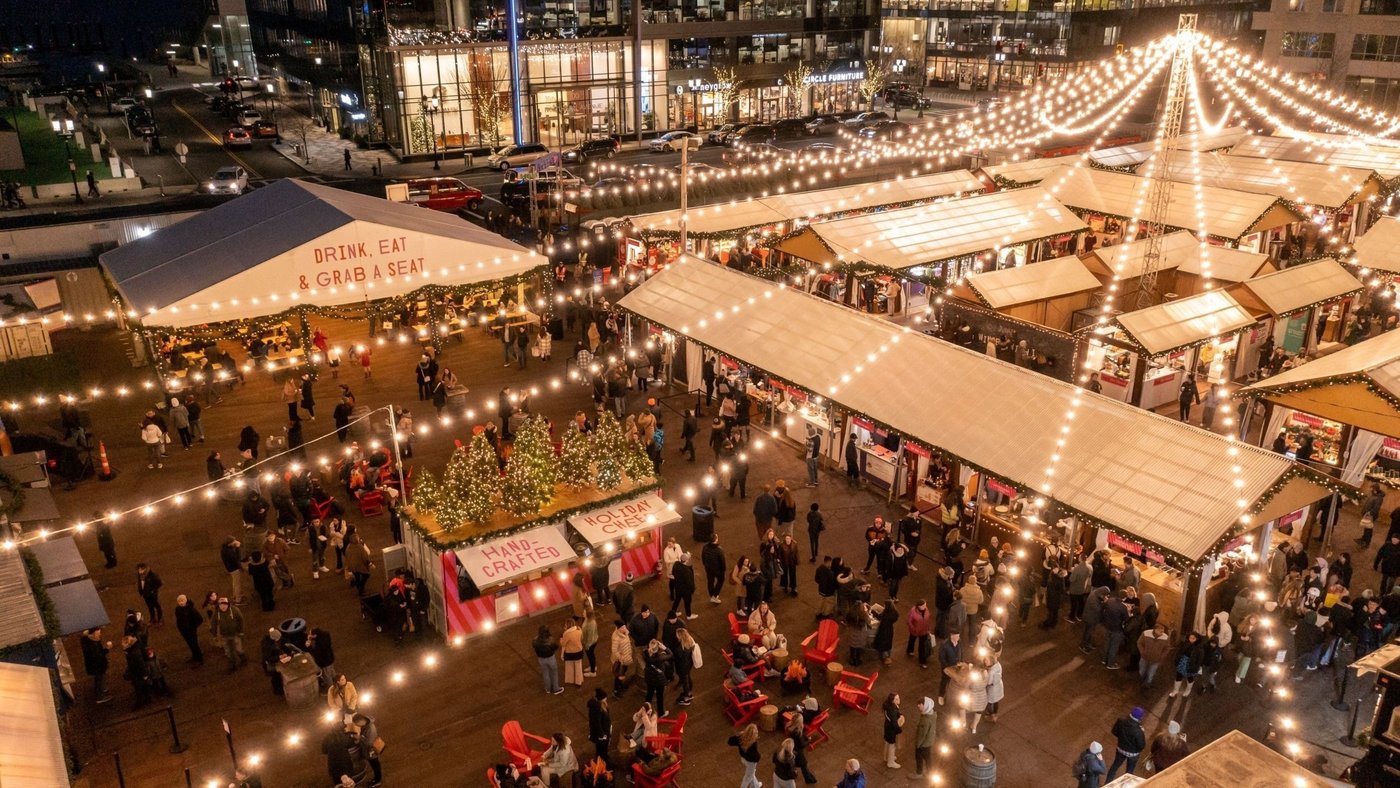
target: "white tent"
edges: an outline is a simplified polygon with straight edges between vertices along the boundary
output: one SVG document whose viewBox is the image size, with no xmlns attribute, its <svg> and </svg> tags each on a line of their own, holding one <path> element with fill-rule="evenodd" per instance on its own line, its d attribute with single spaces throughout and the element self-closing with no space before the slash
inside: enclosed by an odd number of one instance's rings
<svg viewBox="0 0 1400 788">
<path fill-rule="evenodd" d="M 988 252 L 1011 245 L 1086 230 L 1087 226 L 1043 189 L 1024 188 L 851 217 L 814 224 L 775 246 L 807 261 L 822 262 L 828 257 L 821 249 L 845 263 L 863 262 L 886 269 L 905 269 Z"/>
<path fill-rule="evenodd" d="M 1003 179 L 1017 185 L 1027 185 L 1042 182 L 1047 175 L 1062 166 L 1072 165 L 1078 160 L 1079 156 L 1057 156 L 1005 162 L 1000 164 L 985 166 L 981 169 L 991 177 Z"/>
<path fill-rule="evenodd" d="M 1093 151 L 1090 155 L 1091 160 L 1104 167 L 1132 167 L 1140 164 L 1152 156 L 1156 149 L 1157 144 L 1154 139 L 1141 142 L 1128 144 Z M 1242 126 L 1225 128 L 1216 133 L 1183 135 L 1178 138 L 1176 148 L 1180 151 L 1211 151 L 1229 147 L 1235 144 L 1247 134 L 1247 130 Z"/>
<path fill-rule="evenodd" d="M 1278 160 L 1316 163 L 1373 170 L 1386 179 L 1400 178 L 1400 148 L 1394 147 L 1395 141 L 1369 141 L 1363 138 L 1352 138 L 1329 135 L 1315 135 L 1313 140 L 1261 135 L 1251 135 L 1244 138 L 1230 150 L 1230 156 L 1274 159 Z"/>
<path fill-rule="evenodd" d="M 992 309 L 1001 309 L 1081 292 L 1098 290 L 1103 286 L 1077 256 L 1070 256 L 1021 266 L 969 274 L 966 279 L 967 285 Z"/>
<path fill-rule="evenodd" d="M 467 285 L 504 279 L 528 272 L 548 262 L 545 258 L 453 215 L 287 178 L 280 180 L 100 256 L 128 308 L 139 313 L 144 325 L 179 327 L 255 317 L 301 305 L 334 306 L 398 296 L 429 285 Z"/>
<path fill-rule="evenodd" d="M 856 210 L 864 210 L 949 197 L 983 191 L 987 186 L 968 170 L 953 170 L 935 174 L 887 180 L 881 182 L 810 191 L 795 192 L 762 198 L 690 208 L 687 213 L 687 231 L 693 234 L 721 234 L 797 220 L 805 220 Z M 678 231 L 681 212 L 677 209 L 640 215 L 632 218 L 633 226 L 642 231 Z"/>
<path fill-rule="evenodd" d="M 1184 185 L 1193 183 L 1198 179 L 1203 185 L 1234 189 L 1281 198 L 1294 202 L 1330 209 L 1336 209 L 1379 192 L 1385 185 L 1374 170 L 1308 162 L 1275 160 L 1228 155 L 1216 152 L 1196 156 L 1176 155 L 1166 176 Z M 1144 169 L 1156 160 L 1150 159 Z M 1155 174 L 1163 175 L 1158 167 Z"/>
<path fill-rule="evenodd" d="M 0 786 L 7 788 L 57 788 L 70 785 L 59 725 L 51 673 L 46 668 L 0 662 L 0 707 L 5 710 L 0 716 Z"/>
<path fill-rule="evenodd" d="M 1354 254 L 1348 262 L 1363 268 L 1390 273 L 1400 273 L 1400 219 L 1388 216 L 1382 216 L 1362 235 L 1353 242 Z"/>
<path fill-rule="evenodd" d="M 1255 324 L 1255 318 L 1224 290 L 1211 290 L 1202 293 L 1117 316 L 1115 320 L 1132 342 L 1150 356 L 1157 356 L 1219 337 L 1227 336 Z"/>
<path fill-rule="evenodd" d="M 1299 498 L 1318 500 L 1329 491 L 1298 473 L 1296 464 L 1270 451 L 1240 444 L 1234 457 L 1224 437 L 1076 387 L 797 291 L 691 257 L 683 257 L 620 300 L 624 309 L 886 425 L 903 434 L 938 447 L 975 466 L 1034 490 L 1040 485 L 1050 454 L 1059 453 L 1054 489 L 1055 500 L 1089 518 L 1196 563 L 1238 531 L 1239 497 L 1257 509 L 1256 522 L 1296 510 Z M 1064 448 L 1057 448 L 1063 414 L 1079 399 L 1074 431 Z M 1238 488 L 1223 480 L 1240 479 Z"/>
<path fill-rule="evenodd" d="M 1291 267 L 1245 281 L 1238 288 L 1245 291 L 1276 317 L 1287 316 L 1312 306 L 1333 301 L 1359 292 L 1364 286 L 1333 258 L 1324 258 L 1310 263 Z"/>
</svg>

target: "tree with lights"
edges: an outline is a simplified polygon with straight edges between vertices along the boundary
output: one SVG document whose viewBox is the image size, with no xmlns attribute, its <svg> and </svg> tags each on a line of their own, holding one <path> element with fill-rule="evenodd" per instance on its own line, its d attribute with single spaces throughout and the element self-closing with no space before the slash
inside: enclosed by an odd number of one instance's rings
<svg viewBox="0 0 1400 788">
<path fill-rule="evenodd" d="M 884 89 L 886 82 L 886 74 L 883 68 L 878 67 L 869 70 L 866 75 L 861 81 L 859 87 L 860 95 L 873 111 L 875 100 Z"/>
<path fill-rule="evenodd" d="M 611 490 L 621 485 L 628 449 L 626 438 L 618 421 L 610 411 L 605 410 L 599 418 L 592 443 L 596 466 L 595 485 L 600 490 Z"/>
<path fill-rule="evenodd" d="M 563 437 L 558 466 L 559 480 L 573 488 L 582 488 L 593 483 L 592 466 L 592 458 L 594 450 L 592 436 L 579 430 L 576 422 L 571 420 Z"/>
<path fill-rule="evenodd" d="M 461 497 L 460 510 L 462 521 L 483 522 L 491 517 L 496 508 L 495 496 L 501 485 L 498 460 L 494 450 L 483 434 L 477 434 L 471 439 L 470 452 L 466 452 L 460 473 L 465 482 L 458 488 Z M 444 486 L 453 486 L 453 466 L 451 462 L 444 476 Z M 459 448 L 454 454 L 454 460 L 463 451 Z"/>
<path fill-rule="evenodd" d="M 512 453 L 509 459 L 502 488 L 502 506 L 513 515 L 520 516 L 536 513 L 552 499 L 557 475 L 557 466 L 552 443 L 545 420 L 538 415 L 530 418 L 517 431 Z"/>
<path fill-rule="evenodd" d="M 722 105 L 725 110 L 725 120 L 732 120 L 737 117 L 737 105 L 741 94 L 739 77 L 736 69 L 731 66 L 721 66 L 714 69 L 714 83 Z"/>
<path fill-rule="evenodd" d="M 783 78 L 786 90 L 787 117 L 800 117 L 803 112 L 803 98 L 808 91 L 813 72 L 806 64 L 799 61 L 789 70 L 785 74 Z"/>
<path fill-rule="evenodd" d="M 505 111 L 499 90 L 498 92 L 493 85 L 489 87 L 478 87 L 473 90 L 472 96 L 473 108 L 476 120 L 478 137 L 481 141 L 486 143 L 494 150 L 502 145 L 502 136 L 500 130 L 500 125 L 505 115 Z"/>
<path fill-rule="evenodd" d="M 419 473 L 419 478 L 413 488 L 413 504 L 416 509 L 424 511 L 431 511 L 436 509 L 442 492 L 442 485 L 425 469 Z"/>
<path fill-rule="evenodd" d="M 622 465 L 625 473 L 633 482 L 640 482 L 645 479 L 655 476 L 655 468 L 647 452 L 644 444 L 639 440 L 628 441 L 624 439 L 624 444 L 626 449 Z"/>
</svg>

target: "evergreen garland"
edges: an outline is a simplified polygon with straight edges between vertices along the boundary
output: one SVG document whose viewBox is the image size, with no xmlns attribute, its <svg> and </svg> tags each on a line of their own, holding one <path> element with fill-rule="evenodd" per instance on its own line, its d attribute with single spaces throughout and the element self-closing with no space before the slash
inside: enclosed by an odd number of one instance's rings
<svg viewBox="0 0 1400 788">
<path fill-rule="evenodd" d="M 557 471 L 552 443 L 545 420 L 538 415 L 530 418 L 519 428 L 507 466 L 502 491 L 502 507 L 513 515 L 522 516 L 536 513 L 552 499 Z"/>
<path fill-rule="evenodd" d="M 628 450 L 627 443 L 620 424 L 610 411 L 605 410 L 599 418 L 592 443 L 593 452 L 596 463 L 595 486 L 601 490 L 610 490 L 620 486 Z"/>
<path fill-rule="evenodd" d="M 462 516 L 467 522 L 483 522 L 489 519 L 495 511 L 496 506 L 494 498 L 500 486 L 500 475 L 497 455 L 483 434 L 476 434 L 470 443 L 470 451 L 466 454 L 465 474 L 468 481 L 465 487 L 465 496 L 462 502 Z M 449 474 L 453 468 L 449 465 Z"/>
<path fill-rule="evenodd" d="M 592 436 L 579 430 L 576 422 L 571 420 L 566 428 L 562 441 L 561 452 L 558 464 L 559 481 L 573 488 L 579 489 L 590 485 L 593 481 L 591 458 L 594 450 Z"/>
</svg>

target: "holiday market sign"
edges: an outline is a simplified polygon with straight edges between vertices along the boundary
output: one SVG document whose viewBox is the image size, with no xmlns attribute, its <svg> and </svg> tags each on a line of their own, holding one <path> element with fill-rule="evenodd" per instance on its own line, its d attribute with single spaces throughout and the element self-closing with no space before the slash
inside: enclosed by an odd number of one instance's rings
<svg viewBox="0 0 1400 788">
<path fill-rule="evenodd" d="M 520 577 L 549 570 L 558 565 L 576 559 L 577 555 L 558 526 L 548 525 L 480 544 L 458 549 L 456 553 L 459 561 L 480 589 L 508 582 Z"/>
<path fill-rule="evenodd" d="M 660 527 L 681 521 L 680 515 L 668 506 L 658 493 L 654 491 L 652 493 L 605 508 L 592 511 L 569 518 L 568 523 L 595 548 L 611 541 L 621 539 L 642 530 Z"/>
<path fill-rule="evenodd" d="M 296 287 L 300 291 L 351 285 L 357 286 L 420 274 L 425 270 L 425 258 L 421 251 L 422 239 L 415 234 L 378 234 L 384 228 L 372 228 L 370 232 L 354 233 L 365 237 L 344 237 L 328 236 L 303 249 L 294 265 L 297 278 Z"/>
</svg>

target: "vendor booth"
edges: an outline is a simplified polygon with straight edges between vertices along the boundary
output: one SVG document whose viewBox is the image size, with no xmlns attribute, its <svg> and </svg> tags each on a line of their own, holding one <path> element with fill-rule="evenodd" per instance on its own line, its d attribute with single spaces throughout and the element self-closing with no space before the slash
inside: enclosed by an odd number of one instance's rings
<svg viewBox="0 0 1400 788">
<path fill-rule="evenodd" d="M 1202 786 L 1287 786 L 1291 788 L 1332 788 L 1344 784 L 1314 774 L 1275 749 L 1240 731 L 1234 730 L 1210 742 L 1194 747 L 1191 753 L 1173 765 L 1136 784 L 1145 788 L 1198 788 Z"/>
<path fill-rule="evenodd" d="M 953 482 L 969 482 L 969 502 L 993 501 L 1006 507 L 1006 527 L 985 521 L 977 525 L 977 539 L 1009 538 L 1030 530 L 1043 541 L 1061 534 L 1121 555 L 1134 551 L 1160 575 L 1159 604 L 1188 621 L 1203 615 L 1219 590 L 1227 562 L 1246 563 L 1266 553 L 1272 524 L 1332 492 L 1325 478 L 1280 455 L 1132 407 L 1033 372 L 777 285 L 686 256 L 621 299 L 621 308 L 786 382 L 899 439 L 895 472 L 903 474 L 903 458 L 918 444 L 958 466 Z M 1049 455 L 1058 454 L 1053 517 L 1048 524 L 1019 520 L 1013 499 L 1039 484 Z M 1074 438 L 1061 446 L 1058 416 L 1071 408 L 1071 400 L 1078 401 Z M 911 503 L 921 487 L 895 479 L 898 498 Z M 711 320 L 713 314 L 739 309 L 744 320 Z M 1056 521 L 1073 520 L 1073 528 L 1057 528 Z M 1240 499 L 1251 518 L 1241 523 Z M 938 370 L 936 375 L 915 374 L 913 370 Z"/>
<path fill-rule="evenodd" d="M 1381 216 L 1367 231 L 1353 242 L 1353 253 L 1346 263 L 1358 267 L 1369 283 L 1372 277 L 1366 274 L 1375 274 L 1377 278 L 1388 281 L 1393 280 L 1400 271 L 1400 219 L 1389 216 Z"/>
<path fill-rule="evenodd" d="M 1291 356 L 1310 356 L 1320 348 L 1330 348 L 1342 340 L 1342 329 L 1354 307 L 1354 297 L 1364 289 L 1364 285 L 1331 257 L 1250 279 L 1229 289 L 1230 293 L 1247 309 L 1260 320 L 1264 336 L 1273 338 L 1273 347 L 1282 349 Z M 1259 368 L 1258 353 L 1264 340 L 1254 341 L 1259 332 L 1254 330 L 1244 335 L 1233 376 L 1238 379 Z"/>
<path fill-rule="evenodd" d="M 1212 291 L 1119 315 L 1105 326 L 1092 326 L 1081 331 L 1083 341 L 1080 351 L 1088 368 L 1099 371 L 1104 395 L 1152 410 L 1176 400 L 1185 376 L 1193 374 L 1203 383 L 1212 373 L 1215 352 L 1228 355 L 1222 370 L 1228 380 L 1241 332 L 1255 324 L 1255 319 L 1229 294 L 1220 290 Z M 1214 384 L 1225 381 L 1209 378 Z"/>
<path fill-rule="evenodd" d="M 1199 212 L 1193 190 L 1183 186 L 1180 194 L 1167 203 L 1162 223 L 1169 230 L 1183 229 L 1198 233 L 1204 215 L 1206 236 L 1247 251 L 1268 252 L 1272 239 L 1286 236 L 1289 227 L 1303 220 L 1303 216 L 1278 197 L 1213 186 L 1200 186 L 1202 208 Z M 1058 193 L 1061 200 L 1089 224 L 1097 241 L 1096 246 L 1118 244 L 1126 237 L 1126 224 L 1132 217 L 1133 206 L 1140 204 L 1146 192 L 1147 179 L 1132 175 L 1080 167 L 1046 174 L 1045 182 L 1061 184 Z"/>
<path fill-rule="evenodd" d="M 0 785 L 22 788 L 58 788 L 70 784 L 51 671 L 45 668 L 0 662 L 0 707 L 5 711 L 0 716 Z"/>
<path fill-rule="evenodd" d="M 1400 178 L 1400 147 L 1396 147 L 1396 141 L 1377 138 L 1365 138 L 1309 132 L 1309 140 L 1285 136 L 1249 135 L 1240 140 L 1228 153 L 1232 156 L 1295 162 L 1306 162 L 1345 167 L 1374 170 L 1393 189 L 1395 179 Z"/>
<path fill-rule="evenodd" d="M 1090 157 L 1092 162 L 1100 167 L 1112 169 L 1135 168 L 1152 157 L 1159 144 L 1157 140 L 1148 140 L 1104 148 L 1091 152 Z M 1225 127 L 1217 132 L 1182 134 L 1174 142 L 1174 149 L 1183 153 L 1211 151 L 1229 148 L 1245 137 L 1248 131 L 1244 126 Z"/>
<path fill-rule="evenodd" d="M 969 274 L 963 282 L 954 286 L 952 296 L 977 302 L 1002 314 L 1061 331 L 1070 331 L 1073 312 L 1090 306 L 1093 293 L 1101 288 L 1101 283 L 1079 257 L 1071 255 L 1035 264 Z"/>
<path fill-rule="evenodd" d="M 1012 267 L 1065 255 L 1077 249 L 1077 237 L 1086 226 L 1044 190 L 1034 188 L 998 192 L 915 207 L 863 215 L 811 225 L 774 243 L 773 249 L 819 267 L 876 271 L 904 279 L 928 282 L 951 281 L 973 271 Z"/>
<path fill-rule="evenodd" d="M 465 535 L 441 530 L 432 516 L 411 506 L 404 507 L 404 540 L 411 569 L 432 588 L 430 622 L 447 637 L 480 633 L 504 623 L 570 604 L 573 567 L 580 567 L 587 573 L 599 562 L 607 562 L 610 585 L 631 574 L 638 580 L 653 576 L 661 553 L 661 529 L 682 519 L 661 496 L 658 484 L 630 484 L 607 493 L 589 489 L 564 494 L 527 521 L 502 515 Z"/>
<path fill-rule="evenodd" d="M 1183 230 L 1164 234 L 1161 238 L 1157 266 L 1157 292 L 1178 297 L 1194 295 L 1206 291 L 1206 279 L 1214 286 L 1241 282 L 1275 270 L 1267 254 L 1236 249 L 1213 242 L 1202 245 L 1191 232 Z M 1134 303 L 1138 289 L 1138 281 L 1143 273 L 1149 240 L 1141 238 L 1130 242 L 1098 247 L 1083 259 L 1085 263 L 1106 286 L 1116 277 L 1120 303 Z"/>
</svg>

